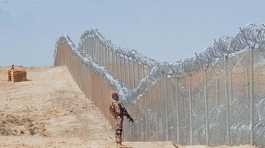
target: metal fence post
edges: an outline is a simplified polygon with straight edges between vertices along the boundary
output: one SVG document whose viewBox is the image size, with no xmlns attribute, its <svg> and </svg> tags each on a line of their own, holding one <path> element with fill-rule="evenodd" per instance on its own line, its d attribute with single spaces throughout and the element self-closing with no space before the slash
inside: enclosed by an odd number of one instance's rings
<svg viewBox="0 0 265 148">
<path fill-rule="evenodd" d="M 126 72 L 125 71 L 127 70 L 124 70 L 125 57 L 124 56 L 121 52 L 118 56 L 119 61 L 119 65 L 117 73 L 118 73 L 118 79 L 120 79 L 126 86 L 125 75 L 126 77 Z"/>
<path fill-rule="evenodd" d="M 104 55 L 102 43 L 100 39 L 99 41 L 99 49 L 100 57 L 99 55 L 100 61 L 100 63 L 103 67 L 104 65 L 104 58 L 103 53 Z"/>
<path fill-rule="evenodd" d="M 164 114 L 163 109 L 163 105 L 164 107 L 163 102 L 164 104 L 163 100 L 164 102 L 163 98 L 164 92 L 163 87 L 164 83 L 163 85 L 164 81 L 163 76 L 162 74 L 161 81 L 160 81 L 161 83 L 159 84 L 160 94 L 159 96 L 160 98 L 159 102 L 160 106 L 160 110 L 159 108 L 160 113 L 159 128 L 159 137 L 160 139 L 158 140 L 164 140 L 164 126 L 163 126 L 164 124 L 163 123 L 164 119 L 163 112 Z"/>
<path fill-rule="evenodd" d="M 228 55 L 224 55 L 224 61 L 225 77 L 225 90 L 226 104 L 227 108 L 226 113 L 226 139 L 227 144 L 229 145 L 231 144 L 230 129 L 230 102 L 229 87 L 229 82 L 228 78 L 229 80 L 228 64 Z"/>
<path fill-rule="evenodd" d="M 141 73 L 140 75 L 141 65 L 143 64 L 137 64 L 137 82 L 139 83 L 141 80 Z"/>
<path fill-rule="evenodd" d="M 103 47 L 104 51 L 103 54 L 104 52 L 104 65 L 107 69 L 108 64 L 107 66 L 107 62 L 108 54 L 107 56 L 108 52 L 108 51 L 106 43 L 105 42 Z"/>
<path fill-rule="evenodd" d="M 216 88 L 215 86 L 216 92 L 215 90 L 216 96 L 216 104 L 214 105 L 218 106 L 219 105 L 220 95 L 219 97 L 220 93 L 219 91 L 220 87 L 220 81 L 218 78 L 216 81 Z"/>
<path fill-rule="evenodd" d="M 205 111 L 205 127 L 206 125 L 205 130 L 206 140 L 206 144 L 209 145 L 209 128 L 208 113 L 208 93 L 207 86 L 208 88 L 207 83 L 208 83 L 207 80 L 208 79 L 207 76 L 208 78 L 207 73 L 207 67 L 204 67 L 203 71 L 204 75 L 204 84 L 203 82 L 204 88 L 204 95 Z"/>
<path fill-rule="evenodd" d="M 93 38 L 91 37 L 90 36 L 88 40 L 89 42 L 89 46 L 88 44 L 89 50 L 89 55 L 92 59 L 93 55 Z"/>
<path fill-rule="evenodd" d="M 250 50 L 250 71 L 251 69 L 250 74 L 250 131 L 251 129 L 250 138 L 250 144 L 253 145 L 254 145 L 254 114 L 255 110 L 254 106 L 255 101 L 254 94 L 254 50 L 252 47 Z"/>
<path fill-rule="evenodd" d="M 92 58 L 93 58 L 93 54 L 94 42 L 93 37 L 90 36 L 89 39 L 89 46 L 90 50 L 89 48 L 90 55 L 88 55 Z"/>
<path fill-rule="evenodd" d="M 111 56 L 111 48 L 108 46 L 107 52 L 108 50 L 107 54 L 108 62 L 107 60 L 109 70 L 111 73 L 111 63 L 112 65 Z"/>
<path fill-rule="evenodd" d="M 136 86 L 136 78 L 135 67 L 135 63 L 133 59 L 132 61 L 132 71 L 133 75 L 132 80 L 133 78 L 133 88 L 137 87 Z"/>
<path fill-rule="evenodd" d="M 96 41 L 97 45 L 97 49 L 96 47 L 97 55 L 97 59 L 96 59 L 98 64 L 101 65 L 101 60 L 100 53 L 101 55 L 100 51 L 101 53 L 100 49 L 99 40 L 97 36 L 97 43 Z"/>
<path fill-rule="evenodd" d="M 176 102 L 177 112 L 176 116 L 177 124 L 177 143 L 180 144 L 180 126 L 179 111 L 179 102 L 180 104 L 179 99 L 180 101 L 179 96 L 180 96 L 179 91 L 180 93 L 179 88 L 179 78 L 177 78 L 177 82 L 176 97 Z"/>
<path fill-rule="evenodd" d="M 126 86 L 126 69 L 124 65 L 125 65 L 125 56 L 123 54 L 119 54 L 119 62 L 120 64 L 118 72 L 119 74 L 119 78 Z"/>
<path fill-rule="evenodd" d="M 101 46 L 100 48 L 100 42 L 98 38 L 97 39 L 97 49 L 98 57 L 97 61 L 98 59 L 98 64 L 101 65 L 102 65 L 101 60 L 101 48 L 100 50 Z"/>
<path fill-rule="evenodd" d="M 99 45 L 100 49 L 99 47 L 100 51 L 100 53 L 101 65 L 104 66 L 105 66 L 104 63 L 104 53 L 105 53 L 103 49 L 103 45 L 101 40 L 99 41 L 100 45 L 99 43 L 100 47 Z"/>
<path fill-rule="evenodd" d="M 120 53 L 118 53 L 120 54 L 116 53 L 117 67 L 116 75 L 117 79 L 118 79 L 124 82 L 122 78 L 122 73 L 121 75 L 120 70 L 122 66 L 122 57 Z"/>
<path fill-rule="evenodd" d="M 97 58 L 98 54 L 97 49 L 97 39 L 98 38 L 94 37 L 94 46 L 95 44 L 94 51 L 94 59 L 92 59 L 96 62 L 97 62 Z"/>
<path fill-rule="evenodd" d="M 124 83 L 125 83 L 127 87 L 129 87 L 128 76 L 128 72 L 129 68 L 127 64 L 128 64 L 128 57 L 125 55 L 123 55 L 124 59 L 124 63 L 121 71 L 119 72 L 124 73 Z"/>
<path fill-rule="evenodd" d="M 192 74 L 190 74 L 189 77 L 189 106 L 190 112 L 189 110 L 190 114 L 190 120 L 189 124 L 190 122 L 189 128 L 190 126 L 190 133 L 189 131 L 190 137 L 190 143 L 192 146 L 193 140 L 193 129 L 192 114 L 193 111 L 192 106 L 193 108 L 192 103 L 192 99 L 193 101 L 192 94 Z"/>
<path fill-rule="evenodd" d="M 104 54 L 105 60 L 105 65 L 108 69 L 108 62 L 109 54 L 108 56 L 109 52 L 109 49 L 107 43 L 105 43 L 104 46 L 105 56 Z"/>
<path fill-rule="evenodd" d="M 99 39 L 98 43 L 99 41 L 98 45 L 99 43 L 98 47 L 99 45 L 98 49 L 99 51 L 99 55 L 100 63 L 99 61 L 100 65 L 104 66 L 104 60 L 103 62 L 104 58 L 104 55 L 103 57 L 104 52 L 103 49 L 102 42 L 99 38 L 98 41 Z"/>
<path fill-rule="evenodd" d="M 131 87 L 131 79 L 132 73 L 134 76 L 133 70 L 131 74 L 131 68 L 129 65 L 129 69 L 128 72 L 129 70 L 128 76 L 130 85 Z M 133 134 L 132 133 L 132 128 L 131 124 L 132 126 L 131 122 L 129 125 L 130 125 L 130 131 L 129 135 L 131 138 Z M 131 61 L 132 60 L 128 59 L 128 63 L 130 66 Z M 129 57 L 128 56 L 128 58 L 129 58 Z"/>
<path fill-rule="evenodd" d="M 97 61 L 97 40 L 95 36 L 94 38 L 94 46 L 95 44 L 94 49 L 94 59 L 93 59 L 96 63 Z"/>
<path fill-rule="evenodd" d="M 147 127 L 146 129 L 148 122 L 146 119 L 147 119 L 147 113 L 146 115 L 147 112 L 146 107 L 147 95 L 145 94 L 143 94 L 143 98 L 142 98 L 144 102 L 144 106 L 143 104 L 144 108 L 143 111 L 144 109 L 144 120 L 146 120 L 142 123 L 144 123 L 144 130 L 143 128 L 144 135 L 143 133 L 144 137 L 144 141 L 148 140 L 147 139 Z M 145 74 L 145 65 L 142 65 L 142 70 L 141 68 L 142 74 L 143 78 Z"/>
<path fill-rule="evenodd" d="M 92 40 L 90 36 L 89 37 L 88 36 L 84 42 L 87 44 L 85 44 L 87 51 L 87 55 L 85 56 L 89 56 L 92 57 L 92 43 L 93 45 Z"/>
<path fill-rule="evenodd" d="M 122 66 L 123 62 L 122 54 L 120 53 L 118 54 L 117 52 L 117 58 L 118 60 L 117 65 L 118 63 L 117 68 L 117 73 L 116 71 L 117 75 L 117 78 L 123 82 L 124 82 L 123 77 L 123 72 L 121 75 L 120 70 L 123 65 Z"/>
<path fill-rule="evenodd" d="M 165 134 L 166 138 L 167 142 L 169 139 L 169 126 L 167 125 L 169 125 L 168 121 L 169 123 L 168 116 L 168 100 L 169 102 L 168 93 L 168 88 L 169 90 L 168 85 L 168 81 L 166 73 L 164 77 L 165 81 L 164 79 L 165 83 L 165 92 L 166 92 L 164 101 L 165 105 L 165 117 L 166 123 L 165 121 L 166 130 L 165 128 L 166 132 L 166 136 Z"/>
<path fill-rule="evenodd" d="M 106 47 L 103 41 L 101 41 L 101 52 L 102 64 L 105 68 L 106 67 L 105 62 L 106 64 L 105 60 L 106 58 L 105 54 L 106 56 L 106 52 L 105 48 L 106 50 L 105 46 Z"/>
<path fill-rule="evenodd" d="M 132 88 L 131 77 L 131 66 L 130 62 L 131 64 L 130 60 L 131 62 L 130 57 L 126 57 L 128 58 L 127 61 L 127 66 L 125 66 L 129 69 L 127 70 L 128 74 L 127 76 L 128 84 L 128 88 L 132 89 L 130 88 Z"/>
<path fill-rule="evenodd" d="M 112 76 L 116 76 L 112 73 L 114 73 L 114 59 L 113 52 L 114 52 L 113 48 L 111 48 L 110 53 L 110 59 L 111 69 L 111 73 L 114 75 Z"/>
<path fill-rule="evenodd" d="M 91 57 L 94 61 L 95 57 L 95 38 L 93 36 L 92 40 L 92 44 Z"/>
<path fill-rule="evenodd" d="M 113 63 L 114 67 L 114 72 L 113 73 L 116 78 L 117 78 L 118 74 L 117 76 L 118 66 L 119 65 L 117 61 L 117 54 L 114 50 L 113 57 L 114 55 L 114 65 Z"/>
</svg>

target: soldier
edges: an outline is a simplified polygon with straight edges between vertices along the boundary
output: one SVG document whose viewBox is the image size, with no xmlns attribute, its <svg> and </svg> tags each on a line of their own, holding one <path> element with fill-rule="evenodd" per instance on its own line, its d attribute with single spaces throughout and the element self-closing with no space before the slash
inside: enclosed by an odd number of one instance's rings
<svg viewBox="0 0 265 148">
<path fill-rule="evenodd" d="M 110 106 L 110 111 L 115 120 L 115 136 L 116 142 L 118 147 L 122 147 L 122 137 L 123 125 L 123 120 L 125 115 L 130 122 L 134 122 L 133 118 L 131 117 L 124 106 L 119 101 L 119 96 L 116 92 L 112 94 L 112 98 L 113 100 L 112 104 Z"/>
<path fill-rule="evenodd" d="M 14 64 L 11 65 L 11 70 L 14 70 Z"/>
<path fill-rule="evenodd" d="M 8 71 L 8 81 L 9 81 L 13 80 L 11 78 L 11 74 L 15 67 L 14 68 L 14 64 L 12 64 L 10 69 Z"/>
</svg>

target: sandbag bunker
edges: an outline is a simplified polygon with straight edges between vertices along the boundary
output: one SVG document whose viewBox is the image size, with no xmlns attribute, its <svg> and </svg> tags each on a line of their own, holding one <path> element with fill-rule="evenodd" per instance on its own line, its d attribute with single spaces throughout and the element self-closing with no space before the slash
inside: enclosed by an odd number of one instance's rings
<svg viewBox="0 0 265 148">
<path fill-rule="evenodd" d="M 27 79 L 27 74 L 26 70 L 20 67 L 16 67 L 16 69 L 14 65 L 12 65 L 10 69 L 8 71 L 8 81 L 15 82 L 19 82 L 28 80 Z"/>
</svg>

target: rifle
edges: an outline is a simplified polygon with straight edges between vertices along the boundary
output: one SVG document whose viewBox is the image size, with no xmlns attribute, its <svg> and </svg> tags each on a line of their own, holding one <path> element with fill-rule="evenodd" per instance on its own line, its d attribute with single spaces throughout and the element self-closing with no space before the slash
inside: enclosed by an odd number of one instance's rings
<svg viewBox="0 0 265 148">
<path fill-rule="evenodd" d="M 127 120 L 128 118 L 130 122 L 134 123 L 134 120 L 130 115 L 126 109 L 123 105 L 123 104 L 120 103 L 123 114 L 127 117 Z"/>
</svg>

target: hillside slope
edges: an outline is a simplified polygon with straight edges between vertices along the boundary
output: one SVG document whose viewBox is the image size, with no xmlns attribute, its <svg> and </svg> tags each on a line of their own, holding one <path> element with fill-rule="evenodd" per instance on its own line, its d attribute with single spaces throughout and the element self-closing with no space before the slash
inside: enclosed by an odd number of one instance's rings
<svg viewBox="0 0 265 148">
<path fill-rule="evenodd" d="M 98 109 L 90 99 L 86 98 L 84 94 L 80 91 L 78 87 L 74 82 L 66 67 L 58 67 L 54 68 L 27 68 L 29 81 L 16 83 L 10 83 L 5 80 L 7 80 L 6 69 L 0 69 L 0 102 L 1 100 L 0 109 L 0 135 L 5 136 L 36 136 L 34 135 L 45 137 L 64 137 L 68 138 L 77 137 L 86 140 L 96 140 L 113 141 L 113 134 L 110 126 Z"/>
</svg>

